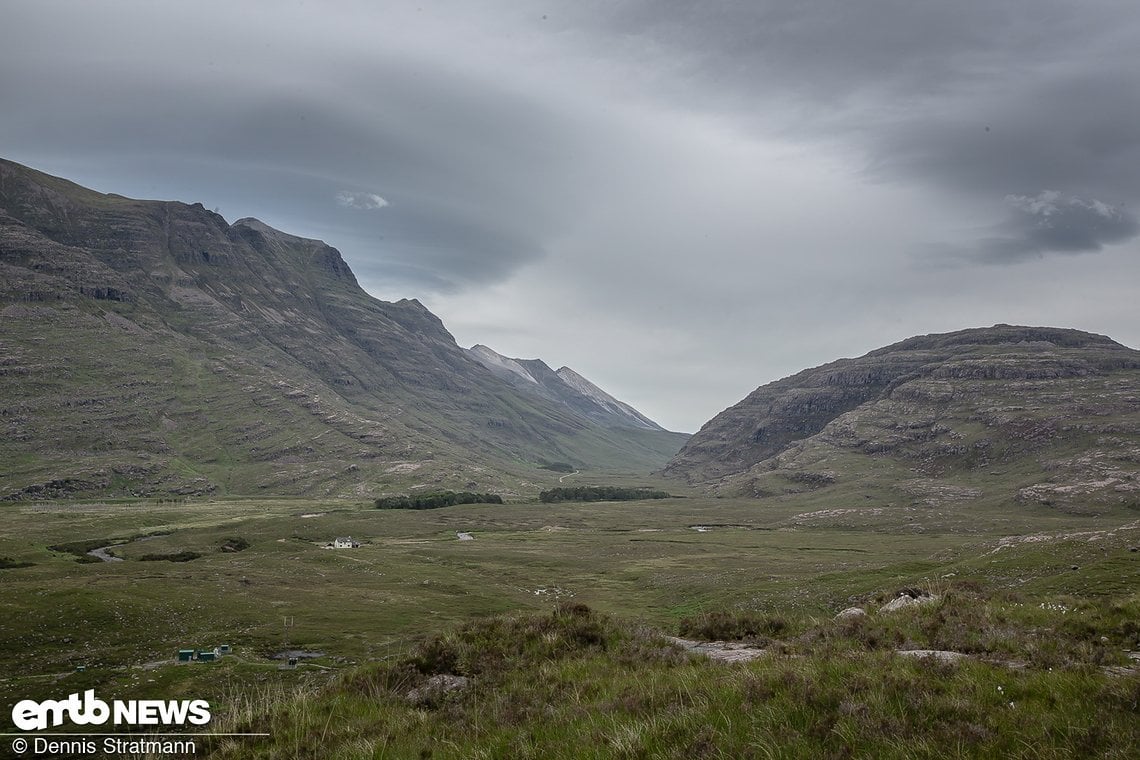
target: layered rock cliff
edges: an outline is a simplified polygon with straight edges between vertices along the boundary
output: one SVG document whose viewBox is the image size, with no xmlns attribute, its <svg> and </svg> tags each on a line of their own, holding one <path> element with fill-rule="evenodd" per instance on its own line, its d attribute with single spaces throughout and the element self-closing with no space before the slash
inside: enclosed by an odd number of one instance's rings
<svg viewBox="0 0 1140 760">
<path fill-rule="evenodd" d="M 0 369 L 3 379 L 0 499 L 76 494 L 296 493 L 362 494 L 415 485 L 494 486 L 510 483 L 524 490 L 537 462 L 551 461 L 646 470 L 661 466 L 681 444 L 677 437 L 646 430 L 612 430 L 560 404 L 519 392 L 465 354 L 438 318 L 415 300 L 383 302 L 364 293 L 338 250 L 320 241 L 288 235 L 252 218 L 231 223 L 199 204 L 135 200 L 96 192 L 10 162 L 0 161 Z"/>
<path fill-rule="evenodd" d="M 895 479 L 962 477 L 987 469 L 1018 469 L 1020 479 L 1011 482 L 1009 496 L 1028 499 L 1049 494 L 1063 501 L 1065 493 L 1095 493 L 1105 503 L 1133 503 L 1140 489 L 1140 353 L 1102 336 L 1069 329 L 999 326 L 911 338 L 854 359 L 842 359 L 763 386 L 704 425 L 665 468 L 667 474 L 736 494 L 773 495 L 856 480 L 874 472 L 890 472 Z"/>
</svg>

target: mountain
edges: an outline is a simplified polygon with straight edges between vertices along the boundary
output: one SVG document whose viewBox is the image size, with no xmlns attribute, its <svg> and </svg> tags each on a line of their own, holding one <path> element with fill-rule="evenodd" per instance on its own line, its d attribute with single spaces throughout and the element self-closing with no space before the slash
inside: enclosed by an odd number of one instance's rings
<svg viewBox="0 0 1140 760">
<path fill-rule="evenodd" d="M 564 366 L 555 371 L 542 361 L 536 359 L 528 360 L 508 358 L 483 345 L 477 345 L 469 349 L 469 355 L 504 380 L 525 391 L 554 401 L 603 425 L 611 427 L 629 427 L 659 431 L 665 430 L 629 405 L 618 400 L 570 368 Z"/>
<path fill-rule="evenodd" d="M 5 390 L 0 405 L 0 498 L 35 498 L 76 495 L 253 494 L 358 495 L 436 485 L 524 490 L 533 488 L 539 462 L 564 461 L 579 467 L 644 471 L 660 467 L 679 447 L 684 437 L 657 429 L 606 426 L 558 401 L 518 390 L 459 347 L 439 319 L 415 300 L 379 301 L 363 291 L 338 251 L 322 242 L 289 235 L 252 218 L 230 223 L 199 204 L 137 200 L 93 191 L 8 161 L 0 161 L 0 365 Z"/>
<path fill-rule="evenodd" d="M 849 493 L 889 483 L 914 493 L 969 497 L 985 494 L 1074 509 L 1090 506 L 1140 508 L 1140 353 L 1103 336 L 1067 329 L 998 325 L 987 328 L 915 337 L 852 359 L 842 359 L 763 386 L 704 425 L 666 466 L 666 475 L 709 485 L 722 493 L 773 496 L 847 484 Z"/>
</svg>

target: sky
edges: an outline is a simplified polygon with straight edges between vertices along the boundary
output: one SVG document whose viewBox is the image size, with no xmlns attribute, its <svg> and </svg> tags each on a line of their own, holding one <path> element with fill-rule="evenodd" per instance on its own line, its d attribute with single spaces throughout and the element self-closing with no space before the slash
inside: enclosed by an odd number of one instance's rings
<svg viewBox="0 0 1140 760">
<path fill-rule="evenodd" d="M 323 239 L 340 250 L 367 292 L 386 300 L 416 297 L 443 319 L 461 346 L 484 343 L 502 354 L 569 366 L 668 428 L 689 433 L 763 383 L 915 335 L 1003 323 L 1073 327 L 1140 344 L 1140 4 L 1096 0 L 818 0 L 681 2 L 677 0 L 219 2 L 6 0 L 0 30 L 0 155 L 107 193 L 202 203 L 232 221 L 250 215 L 292 234 Z"/>
</svg>

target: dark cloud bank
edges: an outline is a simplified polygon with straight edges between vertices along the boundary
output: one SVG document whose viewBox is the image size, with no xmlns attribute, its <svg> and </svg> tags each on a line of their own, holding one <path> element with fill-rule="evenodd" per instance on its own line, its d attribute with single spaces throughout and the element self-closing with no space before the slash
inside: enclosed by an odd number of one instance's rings
<svg viewBox="0 0 1140 760">
<path fill-rule="evenodd" d="M 484 342 L 509 355 L 536 355 L 573 366 L 672 427 L 691 429 L 765 379 L 914 334 L 1000 321 L 1052 323 L 1089 329 L 1136 343 L 1140 177 L 1140 6 L 1120 1 L 1001 0 L 925 3 L 902 0 L 767 2 L 639 0 L 528 5 L 492 0 L 476 3 L 197 3 L 192 6 L 124 0 L 96 4 L 12 0 L 0 25 L 0 154 L 108 191 L 202 202 L 231 218 L 250 216 L 339 246 L 368 289 L 382 297 L 419 296 L 439 312 L 462 343 Z"/>
</svg>

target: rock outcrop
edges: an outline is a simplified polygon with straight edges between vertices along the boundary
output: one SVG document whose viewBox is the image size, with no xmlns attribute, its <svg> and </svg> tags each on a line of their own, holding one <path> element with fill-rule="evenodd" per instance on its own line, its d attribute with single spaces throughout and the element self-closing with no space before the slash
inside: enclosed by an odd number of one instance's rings
<svg viewBox="0 0 1140 760">
<path fill-rule="evenodd" d="M 925 506 L 969 502 L 988 493 L 975 482 L 957 482 L 951 477 L 974 471 L 1018 472 L 1018 480 L 1009 482 L 1007 498 L 1029 503 L 1074 505 L 1080 502 L 1135 502 L 1140 491 L 1136 463 L 1140 461 L 1140 353 L 1102 336 L 1069 329 L 999 326 L 911 338 L 855 359 L 842 359 L 761 387 L 702 427 L 667 466 L 664 473 L 725 492 L 762 496 L 837 486 L 875 471 L 889 472 L 906 499 Z"/>
</svg>

